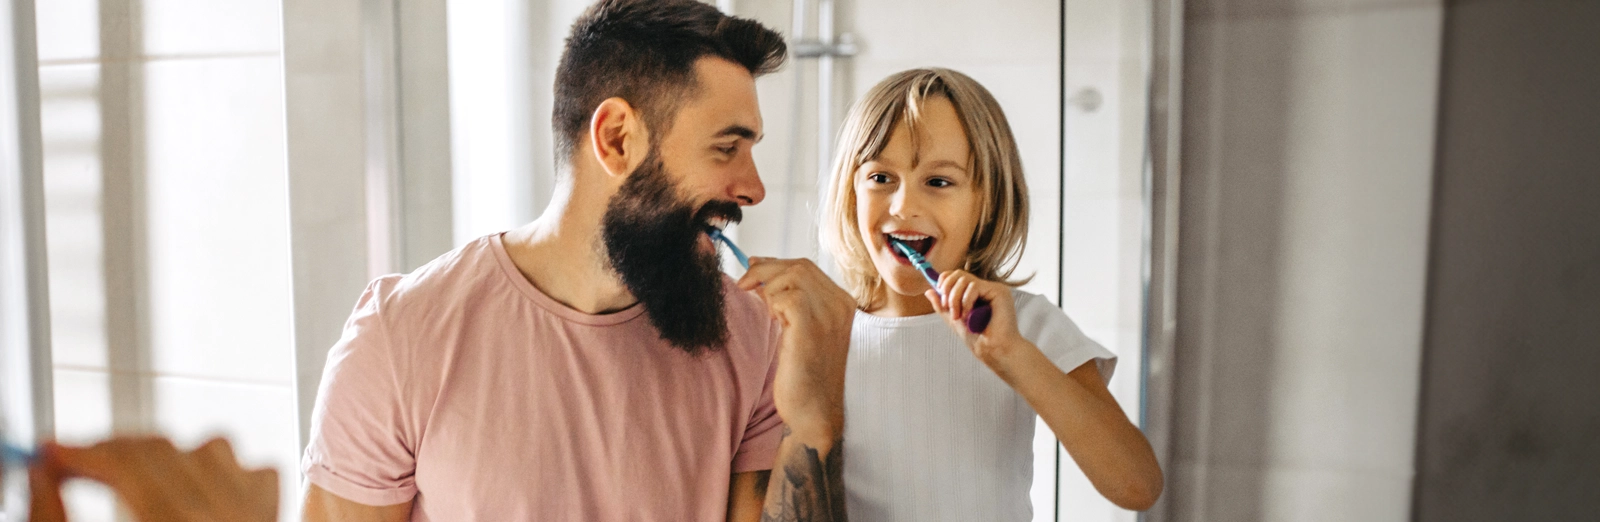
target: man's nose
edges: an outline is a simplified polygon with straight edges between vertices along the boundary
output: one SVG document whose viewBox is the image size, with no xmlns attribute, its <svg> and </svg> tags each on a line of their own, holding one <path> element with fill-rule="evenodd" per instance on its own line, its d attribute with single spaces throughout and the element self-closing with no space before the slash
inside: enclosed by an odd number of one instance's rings
<svg viewBox="0 0 1600 522">
<path fill-rule="evenodd" d="M 752 156 L 748 151 L 743 154 L 741 159 L 735 167 L 733 180 L 729 187 L 729 196 L 743 206 L 754 205 L 761 202 L 765 196 L 765 189 Z"/>
</svg>

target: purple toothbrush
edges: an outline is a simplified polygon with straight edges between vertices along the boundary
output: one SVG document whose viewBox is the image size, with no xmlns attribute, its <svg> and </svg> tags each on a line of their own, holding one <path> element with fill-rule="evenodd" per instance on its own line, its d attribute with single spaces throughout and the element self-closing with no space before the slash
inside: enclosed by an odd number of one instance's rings
<svg viewBox="0 0 1600 522">
<path fill-rule="evenodd" d="M 889 242 L 892 247 L 897 249 L 909 259 L 912 264 L 925 278 L 932 287 L 942 296 L 944 295 L 939 290 L 938 282 L 939 274 L 921 254 L 904 242 L 890 237 Z M 992 309 L 987 300 L 979 298 L 972 309 L 968 311 L 964 319 L 968 330 L 974 334 L 980 334 L 984 332 L 992 316 Z"/>
</svg>

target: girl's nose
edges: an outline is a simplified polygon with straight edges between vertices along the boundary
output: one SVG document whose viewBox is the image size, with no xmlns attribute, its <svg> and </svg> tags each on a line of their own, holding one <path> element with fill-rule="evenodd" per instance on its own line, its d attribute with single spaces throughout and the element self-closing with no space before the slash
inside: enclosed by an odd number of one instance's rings
<svg viewBox="0 0 1600 522">
<path fill-rule="evenodd" d="M 906 219 L 917 217 L 920 211 L 920 203 L 915 195 L 903 185 L 892 195 L 891 199 L 890 214 L 897 218 Z"/>
</svg>

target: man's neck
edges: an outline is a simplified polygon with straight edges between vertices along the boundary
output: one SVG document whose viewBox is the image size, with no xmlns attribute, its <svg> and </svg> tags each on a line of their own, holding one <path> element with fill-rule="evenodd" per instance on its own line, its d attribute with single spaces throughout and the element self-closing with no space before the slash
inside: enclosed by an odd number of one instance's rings
<svg viewBox="0 0 1600 522">
<path fill-rule="evenodd" d="M 506 233 L 504 241 L 507 252 L 520 273 L 541 292 L 572 309 L 588 314 L 601 314 L 619 311 L 635 304 L 637 300 L 610 268 L 600 248 L 602 219 L 606 201 L 581 201 L 580 191 L 564 190 L 568 186 L 561 186 L 542 216 L 533 222 Z"/>
</svg>

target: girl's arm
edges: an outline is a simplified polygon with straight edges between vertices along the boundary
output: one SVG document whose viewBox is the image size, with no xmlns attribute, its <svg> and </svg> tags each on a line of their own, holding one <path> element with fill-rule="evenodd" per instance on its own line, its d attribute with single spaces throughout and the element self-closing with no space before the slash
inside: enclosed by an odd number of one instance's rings
<svg viewBox="0 0 1600 522">
<path fill-rule="evenodd" d="M 1035 345 L 1020 335 L 1010 287 L 980 279 L 966 272 L 957 270 L 943 274 L 938 283 L 943 296 L 931 290 L 926 294 L 936 309 L 958 333 L 962 334 L 975 355 L 1022 396 L 1045 421 L 1100 494 L 1122 508 L 1139 511 L 1151 508 L 1163 490 L 1163 477 L 1152 449 L 1145 437 L 1128 419 L 1106 387 L 1093 360 L 1065 374 Z M 979 298 L 987 300 L 993 308 L 993 318 L 983 334 L 969 333 L 962 319 Z"/>
<path fill-rule="evenodd" d="M 1090 361 L 1067 373 L 1062 372 L 1035 346 L 1029 343 L 1005 361 L 990 364 L 991 368 L 1029 403 L 1051 429 L 1100 494 L 1122 508 L 1138 511 L 1149 509 L 1159 497 L 1163 488 L 1163 476 L 1151 447 L 1141 432 L 1128 419 L 1107 388 L 1094 362 Z"/>
</svg>

